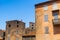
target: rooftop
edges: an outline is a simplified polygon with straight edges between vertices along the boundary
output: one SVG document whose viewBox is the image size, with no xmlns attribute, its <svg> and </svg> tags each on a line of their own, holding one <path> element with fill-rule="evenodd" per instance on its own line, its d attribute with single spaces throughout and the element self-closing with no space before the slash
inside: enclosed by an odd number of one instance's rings
<svg viewBox="0 0 60 40">
<path fill-rule="evenodd" d="M 18 22 L 16 21 L 21 22 L 25 23 L 21 20 L 9 20 L 11 21 L 6 21 L 6 23 L 9 22 Z"/>
<path fill-rule="evenodd" d="M 49 1 L 44 2 L 36 4 L 35 5 L 35 6 L 42 5 L 49 3 L 55 2 L 56 1 L 60 1 L 60 0 L 51 0 Z"/>
</svg>

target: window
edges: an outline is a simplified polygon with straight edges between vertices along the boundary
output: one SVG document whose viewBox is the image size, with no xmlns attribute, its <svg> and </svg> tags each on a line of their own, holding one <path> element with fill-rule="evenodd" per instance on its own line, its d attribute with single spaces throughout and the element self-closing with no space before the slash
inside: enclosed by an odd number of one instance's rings
<svg viewBox="0 0 60 40">
<path fill-rule="evenodd" d="M 34 26 L 33 23 L 32 26 Z"/>
<path fill-rule="evenodd" d="M 58 14 L 56 13 L 54 13 L 54 22 L 58 22 Z"/>
<path fill-rule="evenodd" d="M 48 20 L 48 15 L 46 13 L 44 16 L 44 21 L 47 22 Z"/>
<path fill-rule="evenodd" d="M 59 10 L 54 10 L 56 11 L 53 11 L 54 22 L 58 22 L 58 20 Z"/>
<path fill-rule="evenodd" d="M 16 30 L 16 34 L 18 34 L 18 30 Z"/>
<path fill-rule="evenodd" d="M 48 10 L 48 6 L 46 5 L 44 5 L 43 9 L 46 10 Z"/>
<path fill-rule="evenodd" d="M 52 15 L 54 15 L 54 19 L 58 19 L 58 13 L 56 12 Z"/>
<path fill-rule="evenodd" d="M 53 3 L 52 8 L 54 10 L 58 9 L 57 3 L 55 3 L 57 2 Z"/>
<path fill-rule="evenodd" d="M 32 29 L 34 29 L 33 26 Z"/>
<path fill-rule="evenodd" d="M 8 37 L 8 40 L 10 40 L 10 37 Z"/>
<path fill-rule="evenodd" d="M 17 25 L 19 23 L 17 20 Z"/>
<path fill-rule="evenodd" d="M 9 26 L 8 24 L 9 28 L 11 27 L 10 23 Z"/>
<path fill-rule="evenodd" d="M 19 40 L 17 37 L 16 40 Z"/>
<path fill-rule="evenodd" d="M 48 34 L 49 32 L 49 28 L 47 27 L 45 27 L 45 34 Z"/>
<path fill-rule="evenodd" d="M 19 27 L 19 25 L 16 26 Z"/>
</svg>

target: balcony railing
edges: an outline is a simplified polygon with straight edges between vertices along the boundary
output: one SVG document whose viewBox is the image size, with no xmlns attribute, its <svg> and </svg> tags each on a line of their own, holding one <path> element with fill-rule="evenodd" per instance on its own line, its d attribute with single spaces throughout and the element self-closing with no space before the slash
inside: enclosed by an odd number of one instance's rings
<svg viewBox="0 0 60 40">
<path fill-rule="evenodd" d="M 53 19 L 53 23 L 56 24 L 60 24 L 60 19 Z"/>
</svg>

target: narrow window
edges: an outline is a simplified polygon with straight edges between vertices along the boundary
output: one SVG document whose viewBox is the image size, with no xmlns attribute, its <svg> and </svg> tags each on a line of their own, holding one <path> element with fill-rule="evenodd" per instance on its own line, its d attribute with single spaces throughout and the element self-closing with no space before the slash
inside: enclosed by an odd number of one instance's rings
<svg viewBox="0 0 60 40">
<path fill-rule="evenodd" d="M 16 26 L 19 27 L 19 25 Z"/>
<path fill-rule="evenodd" d="M 17 37 L 16 40 L 19 40 Z"/>
<path fill-rule="evenodd" d="M 32 29 L 34 29 L 33 26 Z"/>
<path fill-rule="evenodd" d="M 59 10 L 54 10 L 56 11 L 53 11 L 54 22 L 58 22 L 58 20 Z"/>
<path fill-rule="evenodd" d="M 10 40 L 10 37 L 8 37 L 8 40 Z"/>
<path fill-rule="evenodd" d="M 19 23 L 17 20 L 17 25 Z"/>
<path fill-rule="evenodd" d="M 49 32 L 49 28 L 47 27 L 45 27 L 45 34 L 48 34 Z"/>
<path fill-rule="evenodd" d="M 56 13 L 54 13 L 54 21 L 57 22 L 58 22 L 58 14 Z"/>
<path fill-rule="evenodd" d="M 33 23 L 32 26 L 34 26 Z"/>
<path fill-rule="evenodd" d="M 16 30 L 16 34 L 18 34 L 18 30 Z"/>
<path fill-rule="evenodd" d="M 10 23 L 9 26 L 8 24 L 9 28 L 11 27 Z"/>
<path fill-rule="evenodd" d="M 46 13 L 44 16 L 44 21 L 47 22 L 48 20 L 48 15 Z"/>
</svg>

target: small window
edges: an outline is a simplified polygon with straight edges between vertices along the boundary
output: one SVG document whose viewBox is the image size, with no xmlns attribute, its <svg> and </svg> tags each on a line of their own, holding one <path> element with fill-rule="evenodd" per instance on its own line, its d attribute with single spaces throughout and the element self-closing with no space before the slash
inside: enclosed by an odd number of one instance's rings
<svg viewBox="0 0 60 40">
<path fill-rule="evenodd" d="M 16 26 L 19 27 L 19 25 Z"/>
<path fill-rule="evenodd" d="M 17 20 L 17 25 L 19 23 Z"/>
<path fill-rule="evenodd" d="M 11 27 L 10 23 L 9 26 L 8 24 L 9 28 Z"/>
<path fill-rule="evenodd" d="M 48 15 L 46 13 L 44 16 L 44 21 L 47 22 L 48 20 Z"/>
<path fill-rule="evenodd" d="M 16 30 L 16 34 L 18 34 L 18 30 Z"/>
<path fill-rule="evenodd" d="M 34 26 L 33 23 L 32 26 Z"/>
<path fill-rule="evenodd" d="M 33 26 L 32 29 L 34 29 Z"/>
<path fill-rule="evenodd" d="M 16 40 L 19 40 L 19 38 L 16 38 Z"/>
<path fill-rule="evenodd" d="M 45 27 L 45 34 L 48 34 L 49 32 L 49 28 L 47 27 Z"/>
<path fill-rule="evenodd" d="M 48 10 L 48 6 L 46 5 L 44 5 L 43 9 L 46 10 Z"/>
<path fill-rule="evenodd" d="M 58 6 L 56 2 L 54 2 L 52 6 L 53 11 L 54 10 L 58 9 Z"/>
<path fill-rule="evenodd" d="M 10 37 L 8 37 L 8 40 L 10 40 Z"/>
<path fill-rule="evenodd" d="M 25 34 L 28 34 L 29 33 L 29 29 L 28 31 L 25 31 Z"/>
<path fill-rule="evenodd" d="M 58 19 L 59 11 L 60 10 L 55 10 L 54 12 L 53 10 L 53 15 L 54 19 Z"/>
</svg>

